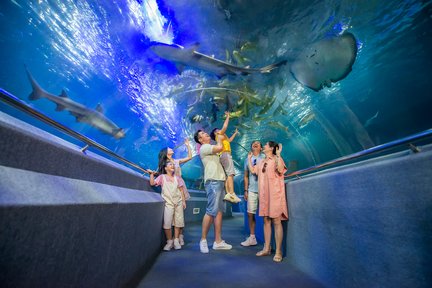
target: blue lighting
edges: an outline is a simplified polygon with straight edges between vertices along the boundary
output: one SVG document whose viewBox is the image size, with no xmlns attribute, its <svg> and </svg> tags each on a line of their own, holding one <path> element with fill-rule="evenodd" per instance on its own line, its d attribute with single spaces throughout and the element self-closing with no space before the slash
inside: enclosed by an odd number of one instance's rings
<svg viewBox="0 0 432 288">
<path fill-rule="evenodd" d="M 134 2 L 136 1 L 129 2 L 130 21 L 135 25 L 137 29 L 141 31 L 150 41 L 155 41 L 168 44 L 172 44 L 174 39 L 173 24 L 171 20 L 161 13 L 158 2 L 155 0 L 147 0 Z"/>
</svg>

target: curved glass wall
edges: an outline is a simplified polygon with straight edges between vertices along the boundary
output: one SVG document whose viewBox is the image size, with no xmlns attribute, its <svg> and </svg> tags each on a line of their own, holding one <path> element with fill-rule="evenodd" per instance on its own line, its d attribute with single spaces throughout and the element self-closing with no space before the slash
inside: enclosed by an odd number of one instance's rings
<svg viewBox="0 0 432 288">
<path fill-rule="evenodd" d="M 264 142 L 271 140 L 283 143 L 282 157 L 291 163 L 291 169 L 304 168 L 432 128 L 432 118 L 429 111 L 432 103 L 432 56 L 432 1 L 256 1 L 141 0 L 113 1 L 68 0 L 62 1 L 29 1 L 7 0 L 0 3 L 0 65 L 0 87 L 15 95 L 36 109 L 146 168 L 156 169 L 158 151 L 164 147 L 175 148 L 175 158 L 185 157 L 187 153 L 183 141 L 189 137 L 195 154 L 194 132 L 198 129 L 212 130 L 223 125 L 225 111 L 231 112 L 228 136 L 237 128 L 240 133 L 231 144 L 237 173 L 241 174 L 251 141 L 258 139 Z M 195 158 L 183 166 L 183 174 L 191 186 L 200 184 L 202 171 L 200 159 Z M 45 126 L 2 104 L 0 109 L 48 130 Z"/>
</svg>

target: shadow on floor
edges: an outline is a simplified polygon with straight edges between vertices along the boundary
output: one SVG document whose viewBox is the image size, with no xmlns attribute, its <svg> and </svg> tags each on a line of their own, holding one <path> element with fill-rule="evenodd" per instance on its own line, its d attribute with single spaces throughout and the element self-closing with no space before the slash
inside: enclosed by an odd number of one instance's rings
<svg viewBox="0 0 432 288">
<path fill-rule="evenodd" d="M 202 254 L 199 250 L 199 241 L 201 233 L 201 223 L 189 224 L 185 229 L 185 246 L 180 250 L 172 250 L 168 252 L 161 252 L 154 265 L 139 284 L 138 288 L 151 287 L 198 287 L 202 288 L 213 287 L 243 287 L 324 287 L 319 283 L 312 279 L 291 265 L 285 257 L 282 263 L 272 262 L 272 256 L 256 257 L 255 253 L 262 249 L 262 245 L 250 247 L 243 247 L 239 244 L 245 239 L 243 214 L 234 214 L 233 218 L 223 220 L 222 236 L 225 241 L 233 246 L 233 250 L 225 251 L 217 251 L 210 249 L 214 239 L 213 230 L 209 234 L 208 240 L 210 250 L 209 254 Z"/>
</svg>

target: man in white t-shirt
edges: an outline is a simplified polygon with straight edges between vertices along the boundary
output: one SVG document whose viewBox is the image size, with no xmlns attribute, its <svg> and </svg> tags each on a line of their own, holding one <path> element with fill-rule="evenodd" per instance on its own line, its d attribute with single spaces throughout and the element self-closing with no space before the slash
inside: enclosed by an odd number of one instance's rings
<svg viewBox="0 0 432 288">
<path fill-rule="evenodd" d="M 206 213 L 203 218 L 202 225 L 202 233 L 200 243 L 200 251 L 203 253 L 209 253 L 207 241 L 207 235 L 212 223 L 214 223 L 214 228 L 215 240 L 213 244 L 213 250 L 229 250 L 233 247 L 221 239 L 222 221 L 222 217 L 225 207 L 224 201 L 225 191 L 225 172 L 221 164 L 217 153 L 222 151 L 223 147 L 220 139 L 215 146 L 210 144 L 211 140 L 209 134 L 199 129 L 194 135 L 194 138 L 197 143 L 201 144 L 200 151 L 200 157 L 204 167 L 204 179 L 205 189 L 207 196 L 207 202 Z"/>
</svg>

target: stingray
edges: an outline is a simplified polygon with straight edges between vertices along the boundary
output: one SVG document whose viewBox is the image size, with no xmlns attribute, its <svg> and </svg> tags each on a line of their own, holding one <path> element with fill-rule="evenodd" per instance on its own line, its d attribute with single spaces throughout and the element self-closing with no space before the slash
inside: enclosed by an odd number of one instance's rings
<svg viewBox="0 0 432 288">
<path fill-rule="evenodd" d="M 343 79 L 351 72 L 357 53 L 357 49 L 356 40 L 353 34 L 347 32 L 337 37 L 321 40 L 312 44 L 303 51 L 294 61 L 291 66 L 290 70 L 295 79 L 303 85 L 317 91 L 321 90 L 325 86 L 330 87 L 332 82 L 334 83 Z"/>
</svg>

